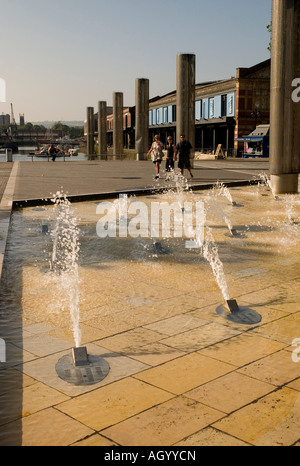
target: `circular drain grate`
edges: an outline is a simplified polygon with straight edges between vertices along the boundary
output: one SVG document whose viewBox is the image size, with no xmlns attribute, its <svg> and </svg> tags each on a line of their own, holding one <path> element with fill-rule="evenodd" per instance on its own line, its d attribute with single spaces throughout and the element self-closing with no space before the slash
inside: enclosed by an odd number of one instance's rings
<svg viewBox="0 0 300 466">
<path fill-rule="evenodd" d="M 59 377 L 63 380 L 71 384 L 78 386 L 85 386 L 97 384 L 106 378 L 110 370 L 109 364 L 104 359 L 99 356 L 89 355 L 90 364 L 86 366 L 76 367 L 73 365 L 72 355 L 66 355 L 60 359 L 56 365 L 56 371 Z"/>
<path fill-rule="evenodd" d="M 240 306 L 239 307 L 239 312 L 234 313 L 230 313 L 227 308 L 223 305 L 221 305 L 216 309 L 217 314 L 228 320 L 232 322 L 248 325 L 252 325 L 261 322 L 262 318 L 262 316 L 252 309 L 246 307 Z"/>
</svg>

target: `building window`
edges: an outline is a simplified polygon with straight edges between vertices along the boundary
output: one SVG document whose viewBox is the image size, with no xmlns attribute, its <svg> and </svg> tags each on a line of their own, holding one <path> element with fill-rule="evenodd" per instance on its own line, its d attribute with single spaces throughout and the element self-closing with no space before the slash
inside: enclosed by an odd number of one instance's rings
<svg viewBox="0 0 300 466">
<path fill-rule="evenodd" d="M 202 115 L 203 119 L 207 119 L 206 112 L 207 110 L 206 105 L 206 101 L 203 101 L 202 106 Z"/>
<path fill-rule="evenodd" d="M 235 97 L 234 93 L 227 95 L 227 116 L 234 116 L 235 114 L 234 101 L 234 97 Z"/>
<path fill-rule="evenodd" d="M 173 106 L 169 106 L 167 110 L 168 112 L 168 116 L 167 121 L 168 123 L 172 123 L 174 121 L 173 118 Z"/>
<path fill-rule="evenodd" d="M 173 122 L 176 122 L 177 114 L 177 109 L 176 105 L 173 105 L 172 108 L 172 114 Z"/>
<path fill-rule="evenodd" d="M 161 124 L 162 122 L 162 109 L 160 108 L 156 110 L 156 124 Z"/>
<path fill-rule="evenodd" d="M 214 118 L 214 99 L 212 98 L 210 99 L 209 100 L 209 118 Z"/>
<path fill-rule="evenodd" d="M 168 121 L 168 109 L 169 108 L 165 107 L 163 109 L 163 123 L 167 123 Z"/>
<path fill-rule="evenodd" d="M 195 104 L 195 118 L 196 120 L 200 120 L 201 118 L 202 101 L 196 101 Z"/>
<path fill-rule="evenodd" d="M 221 98 L 221 115 L 222 117 L 227 115 L 227 95 L 222 95 Z"/>
<path fill-rule="evenodd" d="M 152 118 L 153 116 L 152 124 L 155 125 L 157 124 L 157 111 L 155 108 L 152 112 Z"/>
</svg>

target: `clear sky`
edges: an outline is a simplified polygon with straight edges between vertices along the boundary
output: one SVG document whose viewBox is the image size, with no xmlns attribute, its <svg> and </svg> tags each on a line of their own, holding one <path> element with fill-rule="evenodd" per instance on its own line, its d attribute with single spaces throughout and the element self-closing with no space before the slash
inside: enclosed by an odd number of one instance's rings
<svg viewBox="0 0 300 466">
<path fill-rule="evenodd" d="M 25 120 L 33 122 L 47 120 L 85 120 L 87 106 L 97 107 L 97 101 L 104 100 L 111 106 L 113 92 L 123 92 L 125 106 L 135 105 L 135 78 L 146 78 L 150 79 L 150 98 L 167 93 L 176 89 L 176 54 L 181 53 L 192 53 L 196 55 L 196 82 L 226 78 L 236 75 L 236 67 L 248 67 L 267 59 L 270 55 L 267 49 L 270 38 L 266 27 L 271 21 L 272 0 L 44 0 L 0 0 L 0 77 L 6 80 L 6 103 L 0 103 L 0 113 L 10 113 L 10 102 L 14 105 L 15 116 L 18 123 L 20 113 L 25 113 Z"/>
</svg>

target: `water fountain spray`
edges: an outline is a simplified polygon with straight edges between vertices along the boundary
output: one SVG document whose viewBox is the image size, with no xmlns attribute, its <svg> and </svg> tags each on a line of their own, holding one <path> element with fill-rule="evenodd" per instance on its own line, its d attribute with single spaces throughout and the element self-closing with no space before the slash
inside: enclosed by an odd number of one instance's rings
<svg viewBox="0 0 300 466">
<path fill-rule="evenodd" d="M 88 364 L 88 358 L 86 348 L 81 347 L 80 315 L 79 292 L 78 258 L 80 249 L 79 240 L 79 231 L 76 218 L 74 214 L 72 206 L 65 193 L 58 191 L 52 200 L 55 204 L 56 218 L 55 227 L 51 234 L 53 241 L 53 247 L 51 263 L 51 272 L 59 276 L 62 286 L 69 298 L 70 315 L 74 339 L 75 343 L 75 347 L 72 351 L 74 365 L 81 365 Z"/>
<path fill-rule="evenodd" d="M 262 173 L 260 174 L 259 175 L 260 180 L 261 179 L 265 186 L 266 186 L 270 189 L 275 200 L 278 200 L 279 198 L 276 194 L 272 185 L 271 181 L 269 177 L 266 173 Z"/>
<path fill-rule="evenodd" d="M 229 189 L 228 188 L 225 184 L 221 182 L 217 182 L 215 186 L 214 186 L 212 190 L 213 194 L 215 197 L 222 196 L 227 198 L 231 205 L 236 206 L 236 203 L 233 199 Z"/>
<path fill-rule="evenodd" d="M 81 345 L 80 316 L 79 293 L 79 285 L 78 262 L 80 249 L 78 221 L 75 215 L 71 204 L 63 192 L 57 192 L 52 200 L 55 204 L 56 218 L 55 228 L 51 234 L 53 241 L 53 247 L 51 265 L 51 272 L 58 276 L 59 280 L 69 299 L 70 314 L 75 344 L 70 355 L 66 355 L 61 358 L 56 365 L 56 372 L 61 379 L 73 385 L 93 385 L 100 382 L 108 375 L 110 368 L 106 360 L 99 356 L 87 353 L 87 348 Z"/>
<path fill-rule="evenodd" d="M 229 294 L 228 287 L 224 272 L 223 265 L 219 257 L 218 249 L 213 237 L 211 228 L 207 226 L 206 227 L 205 241 L 202 250 L 203 256 L 209 263 L 211 267 L 213 274 L 220 289 L 225 300 L 226 301 L 230 299 Z"/>
<path fill-rule="evenodd" d="M 220 218 L 221 219 L 225 222 L 227 226 L 231 236 L 235 236 L 236 235 L 236 231 L 232 226 L 230 219 L 228 217 L 224 212 L 222 208 L 217 202 L 214 197 L 208 196 L 205 199 L 205 200 L 207 204 L 207 208 L 216 218 Z"/>
<path fill-rule="evenodd" d="M 206 230 L 205 241 L 202 250 L 203 257 L 208 261 L 211 267 L 213 274 L 220 289 L 222 293 L 224 299 L 228 306 L 230 312 L 234 313 L 239 312 L 239 306 L 235 300 L 231 300 L 229 295 L 228 286 L 225 275 L 222 262 L 219 257 L 218 249 L 213 237 L 212 232 L 210 227 L 206 226 Z"/>
<path fill-rule="evenodd" d="M 250 325 L 260 322 L 262 318 L 256 311 L 245 307 L 239 306 L 236 300 L 230 298 L 228 287 L 222 263 L 219 256 L 218 249 L 213 237 L 211 228 L 206 225 L 206 230 L 205 241 L 202 248 L 203 257 L 209 262 L 216 281 L 222 293 L 225 302 L 225 306 L 222 305 L 217 308 L 217 313 L 229 320 L 237 323 Z M 230 312 L 226 316 L 225 308 Z"/>
</svg>

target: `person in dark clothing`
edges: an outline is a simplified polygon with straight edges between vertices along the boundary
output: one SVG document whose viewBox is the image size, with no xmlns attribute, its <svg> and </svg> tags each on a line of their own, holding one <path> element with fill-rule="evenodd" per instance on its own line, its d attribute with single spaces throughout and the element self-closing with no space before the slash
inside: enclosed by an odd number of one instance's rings
<svg viewBox="0 0 300 466">
<path fill-rule="evenodd" d="M 179 157 L 178 167 L 181 171 L 182 176 L 186 168 L 189 172 L 191 177 L 193 178 L 193 175 L 191 171 L 190 154 L 190 152 L 192 148 L 192 146 L 190 142 L 186 140 L 185 135 L 181 135 L 180 138 L 180 142 L 177 144 L 176 149 L 178 151 Z"/>
<path fill-rule="evenodd" d="M 47 154 L 52 155 L 52 161 L 54 162 L 57 156 L 57 153 L 60 152 L 59 149 L 57 149 L 53 144 L 49 147 L 48 152 L 49 153 Z"/>
<path fill-rule="evenodd" d="M 166 148 L 167 152 L 166 167 L 166 172 L 168 173 L 174 170 L 175 163 L 176 159 L 177 151 L 176 147 L 173 143 L 173 141 L 171 137 L 169 136 L 167 139 L 167 143 Z M 169 180 L 169 175 L 167 175 L 166 180 Z"/>
</svg>

